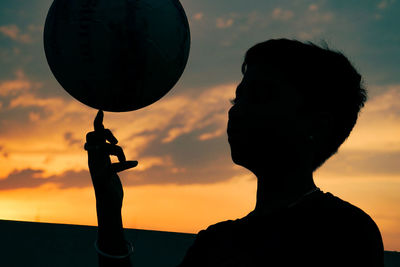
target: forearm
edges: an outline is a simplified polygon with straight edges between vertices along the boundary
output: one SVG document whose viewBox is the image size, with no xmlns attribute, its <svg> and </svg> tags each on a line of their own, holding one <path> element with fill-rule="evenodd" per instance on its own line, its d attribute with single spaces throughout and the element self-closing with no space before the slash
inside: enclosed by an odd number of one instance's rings
<svg viewBox="0 0 400 267">
<path fill-rule="evenodd" d="M 98 248 L 103 252 L 112 255 L 124 255 L 128 253 L 128 247 L 127 247 L 123 230 L 122 219 L 120 210 L 112 211 L 102 207 L 101 205 L 97 204 L 98 230 Z M 131 267 L 132 265 L 129 257 L 122 259 L 117 259 L 109 258 L 99 254 L 98 257 L 99 263 L 99 267 Z"/>
<path fill-rule="evenodd" d="M 116 145 L 118 141 L 109 129 L 105 129 L 103 123 L 103 113 L 100 109 L 94 121 L 94 131 L 87 133 L 84 147 L 88 154 L 88 163 L 96 198 L 96 206 L 98 222 L 98 238 L 95 244 L 99 255 L 99 267 L 132 267 L 129 256 L 132 252 L 132 246 L 129 242 L 125 240 L 122 222 L 121 212 L 123 199 L 123 189 L 122 184 L 117 173 L 137 166 L 138 161 L 127 161 L 122 148 Z M 118 157 L 119 162 L 115 163 L 111 162 L 110 155 L 114 155 Z"/>
</svg>

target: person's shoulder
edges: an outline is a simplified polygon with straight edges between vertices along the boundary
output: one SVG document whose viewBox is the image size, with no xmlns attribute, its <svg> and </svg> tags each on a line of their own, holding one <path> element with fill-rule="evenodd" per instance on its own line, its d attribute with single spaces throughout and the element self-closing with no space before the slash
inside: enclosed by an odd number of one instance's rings
<svg viewBox="0 0 400 267">
<path fill-rule="evenodd" d="M 205 229 L 198 232 L 197 236 L 200 237 L 206 237 L 204 236 L 210 237 L 218 235 L 227 235 L 231 232 L 234 231 L 237 226 L 240 222 L 241 219 L 237 219 L 235 220 L 229 220 L 223 221 L 213 224 L 209 226 Z"/>
<path fill-rule="evenodd" d="M 342 199 L 336 196 L 329 192 L 325 192 L 323 195 L 323 208 L 332 213 L 333 216 L 337 216 L 339 219 L 346 220 L 347 223 L 352 222 L 357 224 L 357 226 L 361 222 L 370 226 L 370 227 L 377 228 L 376 224 L 370 216 L 365 211 L 349 202 Z M 352 221 L 348 221 L 349 218 Z"/>
<path fill-rule="evenodd" d="M 199 231 L 193 244 L 189 248 L 180 266 L 178 267 L 189 266 L 207 266 L 207 262 L 212 261 L 215 255 L 228 248 L 225 246 L 232 234 L 235 230 L 235 226 L 238 220 L 227 220 L 209 226 L 205 229 Z"/>
<path fill-rule="evenodd" d="M 332 213 L 332 218 L 336 224 L 343 226 L 342 230 L 343 229 L 347 229 L 346 234 L 354 236 L 353 240 L 359 244 L 357 245 L 361 247 L 368 246 L 373 247 L 378 250 L 383 250 L 383 244 L 381 234 L 379 229 L 377 225 L 370 215 L 360 208 L 328 192 L 329 193 L 324 193 L 325 202 L 330 203 L 325 205 L 329 208 Z"/>
</svg>

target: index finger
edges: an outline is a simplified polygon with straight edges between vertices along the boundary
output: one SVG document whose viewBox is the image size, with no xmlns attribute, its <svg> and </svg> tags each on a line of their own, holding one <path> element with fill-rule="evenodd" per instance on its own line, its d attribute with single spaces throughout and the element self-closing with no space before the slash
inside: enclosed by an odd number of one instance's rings
<svg viewBox="0 0 400 267">
<path fill-rule="evenodd" d="M 103 132 L 104 130 L 103 122 L 104 114 L 102 110 L 99 110 L 95 118 L 94 123 L 94 130 L 97 132 Z"/>
</svg>

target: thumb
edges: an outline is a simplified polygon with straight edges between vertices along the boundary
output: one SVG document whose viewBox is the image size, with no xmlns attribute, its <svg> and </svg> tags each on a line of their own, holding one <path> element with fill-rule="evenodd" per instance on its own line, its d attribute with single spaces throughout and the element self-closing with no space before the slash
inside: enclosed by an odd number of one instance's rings
<svg viewBox="0 0 400 267">
<path fill-rule="evenodd" d="M 125 162 L 112 163 L 111 165 L 111 169 L 113 173 L 117 173 L 123 171 L 137 166 L 138 165 L 138 161 L 123 161 Z"/>
</svg>

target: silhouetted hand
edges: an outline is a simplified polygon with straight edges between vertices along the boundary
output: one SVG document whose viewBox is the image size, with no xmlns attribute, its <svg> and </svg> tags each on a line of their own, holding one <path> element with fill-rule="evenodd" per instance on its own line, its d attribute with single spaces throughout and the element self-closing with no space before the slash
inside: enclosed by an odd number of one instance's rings
<svg viewBox="0 0 400 267">
<path fill-rule="evenodd" d="M 88 164 L 93 184 L 95 191 L 97 206 L 104 210 L 111 211 L 116 211 L 121 210 L 123 198 L 123 190 L 121 182 L 117 173 L 133 167 L 137 166 L 138 162 L 136 161 L 126 161 L 126 159 L 122 148 L 116 145 L 118 141 L 109 129 L 105 129 L 103 125 L 103 119 L 104 115 L 103 111 L 99 110 L 94 121 L 94 131 L 87 133 L 86 138 L 85 150 L 88 150 Z M 119 163 L 112 163 L 110 159 L 110 155 L 114 155 L 118 157 Z"/>
</svg>

